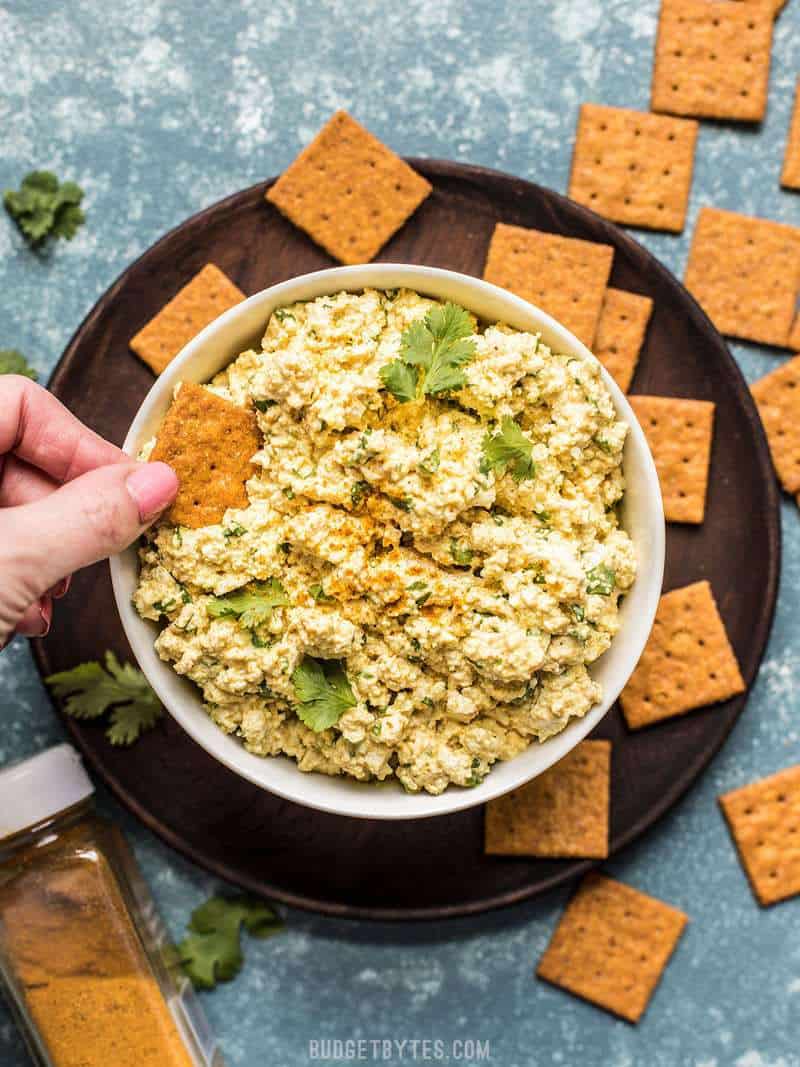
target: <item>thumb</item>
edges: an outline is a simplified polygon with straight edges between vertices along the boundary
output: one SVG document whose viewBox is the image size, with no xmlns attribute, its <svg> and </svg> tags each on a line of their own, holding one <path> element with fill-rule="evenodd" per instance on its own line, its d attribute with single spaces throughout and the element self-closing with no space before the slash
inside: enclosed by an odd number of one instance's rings
<svg viewBox="0 0 800 1067">
<path fill-rule="evenodd" d="M 33 503 L 0 511 L 0 571 L 3 575 L 2 601 L 12 596 L 22 602 L 20 613 L 33 601 L 70 573 L 123 550 L 171 503 L 177 492 L 178 480 L 173 470 L 164 463 L 122 463 L 97 468 L 71 481 L 47 496 Z M 6 612 L 10 605 L 2 604 Z"/>
</svg>

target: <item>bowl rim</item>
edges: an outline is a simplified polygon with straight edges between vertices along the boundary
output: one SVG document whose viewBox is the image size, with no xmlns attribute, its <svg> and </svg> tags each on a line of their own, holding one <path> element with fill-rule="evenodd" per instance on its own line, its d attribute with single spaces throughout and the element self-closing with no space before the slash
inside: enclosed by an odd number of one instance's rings
<svg viewBox="0 0 800 1067">
<path fill-rule="evenodd" d="M 154 653 L 153 624 L 139 617 L 130 601 L 132 590 L 123 562 L 136 554 L 136 543 L 109 561 L 113 592 L 123 629 L 143 673 L 168 712 L 196 743 L 235 774 L 289 801 L 327 813 L 359 818 L 397 820 L 436 817 L 478 806 L 534 779 L 573 749 L 608 713 L 637 663 L 649 636 L 661 593 L 665 554 L 665 522 L 658 476 L 646 438 L 625 395 L 594 354 L 563 325 L 535 305 L 480 278 L 445 269 L 405 263 L 378 263 L 328 268 L 299 275 L 259 291 L 223 313 L 186 344 L 150 388 L 131 423 L 121 448 L 133 456 L 144 442 L 143 431 L 156 408 L 166 409 L 176 383 L 182 380 L 199 380 L 187 371 L 228 325 L 262 307 L 264 324 L 273 308 L 304 298 L 293 294 L 308 287 L 321 287 L 316 296 L 367 288 L 386 289 L 406 287 L 437 299 L 448 299 L 441 289 L 465 288 L 508 307 L 508 318 L 538 319 L 537 327 L 563 348 L 596 362 L 619 415 L 629 426 L 625 450 L 635 449 L 650 521 L 648 529 L 649 568 L 644 593 L 637 589 L 641 602 L 635 628 L 628 621 L 614 637 L 612 647 L 618 646 L 627 624 L 625 680 L 586 713 L 543 743 L 532 742 L 526 750 L 511 761 L 498 761 L 480 785 L 466 789 L 451 785 L 440 795 L 406 794 L 394 779 L 381 783 L 359 783 L 345 776 L 332 777 L 302 772 L 288 756 L 264 757 L 247 752 L 240 740 L 225 733 L 202 709 L 197 695 L 187 706 L 170 691 L 176 680 L 190 686 Z M 498 781 L 497 767 L 511 767 L 532 751 L 544 754 L 536 770 L 506 776 L 512 780 Z M 268 781 L 274 760 L 290 761 L 294 788 Z M 342 795 L 336 801 L 314 796 L 314 779 L 325 778 L 322 792 Z M 384 807 L 374 801 L 391 790 L 391 802 Z M 644 580 L 638 569 L 636 583 Z"/>
</svg>

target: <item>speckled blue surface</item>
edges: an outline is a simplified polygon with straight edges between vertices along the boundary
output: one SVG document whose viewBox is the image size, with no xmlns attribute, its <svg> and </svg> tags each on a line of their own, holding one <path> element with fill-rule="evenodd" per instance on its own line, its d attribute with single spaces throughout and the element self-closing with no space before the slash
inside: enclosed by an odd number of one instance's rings
<svg viewBox="0 0 800 1067">
<path fill-rule="evenodd" d="M 565 191 L 577 109 L 583 100 L 647 108 L 658 0 L 359 0 L 250 0 L 212 5 L 180 0 L 71 0 L 65 3 L 16 0 L 0 4 L 0 188 L 15 185 L 31 166 L 48 167 L 84 185 L 89 222 L 74 240 L 37 259 L 0 216 L 0 347 L 20 347 L 46 376 L 81 318 L 122 269 L 164 231 L 215 199 L 281 170 L 337 106 L 345 106 L 400 153 L 446 157 L 498 167 Z M 286 936 L 247 946 L 247 965 L 237 981 L 203 999 L 231 1065 L 308 1065 L 312 1038 L 475 1039 L 490 1042 L 492 1064 L 628 1067 L 798 1067 L 800 1063 L 800 898 L 763 912 L 755 905 L 715 804 L 717 794 L 800 759 L 800 517 L 794 504 L 783 503 L 784 570 L 776 622 L 765 661 L 744 717 L 703 781 L 651 834 L 608 865 L 613 874 L 686 910 L 692 920 L 644 1021 L 635 1029 L 531 978 L 568 893 L 564 891 L 484 918 L 408 926 L 339 922 L 292 911 Z M 645 235 L 644 242 L 680 275 L 697 209 L 704 203 L 800 223 L 800 197 L 779 191 L 778 180 L 795 79 L 800 73 L 800 0 L 790 0 L 777 25 L 768 116 L 760 130 L 703 124 L 688 225 L 684 236 Z M 24 643 L 17 641 L 0 658 L 0 764 L 37 751 L 62 737 Z M 179 936 L 190 911 L 217 883 L 187 864 L 103 796 L 102 808 L 123 823 L 172 931 Z M 750 381 L 777 364 L 781 354 L 737 345 L 734 352 Z M 0 1013 L 0 1063 L 13 1067 L 27 1062 L 12 1022 Z M 410 1045 L 381 1063 L 413 1063 Z"/>
</svg>

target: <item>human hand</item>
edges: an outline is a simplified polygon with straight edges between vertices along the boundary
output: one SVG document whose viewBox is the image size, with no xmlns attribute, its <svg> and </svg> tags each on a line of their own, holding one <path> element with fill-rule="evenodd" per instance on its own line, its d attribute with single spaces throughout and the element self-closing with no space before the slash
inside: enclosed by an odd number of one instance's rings
<svg viewBox="0 0 800 1067">
<path fill-rule="evenodd" d="M 175 473 L 164 463 L 138 463 L 83 425 L 47 391 L 26 378 L 14 375 L 0 376 L 0 650 L 15 632 L 27 636 L 45 636 L 51 624 L 53 601 L 66 593 L 71 572 L 118 552 L 134 541 L 174 499 L 179 484 Z"/>
</svg>

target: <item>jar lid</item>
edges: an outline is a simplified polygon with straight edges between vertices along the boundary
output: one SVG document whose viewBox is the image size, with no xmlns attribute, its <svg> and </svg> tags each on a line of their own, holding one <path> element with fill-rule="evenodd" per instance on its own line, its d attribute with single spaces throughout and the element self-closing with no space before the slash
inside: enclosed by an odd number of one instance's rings
<svg viewBox="0 0 800 1067">
<path fill-rule="evenodd" d="M 0 771 L 0 838 L 9 836 L 42 822 L 92 795 L 94 788 L 83 766 L 80 755 L 71 745 L 64 743 L 48 749 L 32 757 L 16 763 Z"/>
</svg>

